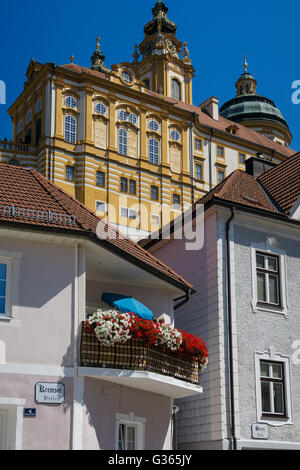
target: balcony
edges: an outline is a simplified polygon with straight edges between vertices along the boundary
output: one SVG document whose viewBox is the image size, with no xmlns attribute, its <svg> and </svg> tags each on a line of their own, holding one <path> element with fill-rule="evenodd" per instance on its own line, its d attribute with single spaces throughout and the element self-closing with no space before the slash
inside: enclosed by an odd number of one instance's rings
<svg viewBox="0 0 300 470">
<path fill-rule="evenodd" d="M 36 152 L 36 146 L 32 145 L 33 144 L 18 143 L 10 142 L 6 140 L 0 140 L 0 149 L 1 153 L 6 154 L 11 154 L 15 156 L 19 154 L 23 154 L 34 153 Z"/>
<path fill-rule="evenodd" d="M 113 383 L 164 395 L 174 398 L 181 398 L 202 393 L 202 387 L 198 386 L 199 376 L 198 361 L 171 351 L 159 346 L 147 345 L 142 340 L 132 339 L 126 343 L 107 346 L 100 343 L 93 332 L 87 329 L 82 324 L 80 352 L 81 356 L 81 362 L 77 373 L 81 376 L 97 378 Z"/>
</svg>

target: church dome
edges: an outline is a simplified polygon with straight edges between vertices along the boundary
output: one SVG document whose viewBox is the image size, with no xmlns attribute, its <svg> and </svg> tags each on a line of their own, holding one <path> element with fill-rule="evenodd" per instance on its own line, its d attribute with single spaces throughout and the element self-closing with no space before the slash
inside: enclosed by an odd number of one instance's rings
<svg viewBox="0 0 300 470">
<path fill-rule="evenodd" d="M 237 123 L 241 123 L 247 127 L 251 128 L 278 142 L 289 145 L 292 137 L 287 123 L 282 114 L 271 99 L 258 95 L 256 92 L 257 81 L 247 70 L 248 65 L 245 56 L 244 72 L 235 84 L 237 91 L 236 97 L 223 104 L 220 109 L 220 113 L 223 117 L 228 119 Z"/>
</svg>

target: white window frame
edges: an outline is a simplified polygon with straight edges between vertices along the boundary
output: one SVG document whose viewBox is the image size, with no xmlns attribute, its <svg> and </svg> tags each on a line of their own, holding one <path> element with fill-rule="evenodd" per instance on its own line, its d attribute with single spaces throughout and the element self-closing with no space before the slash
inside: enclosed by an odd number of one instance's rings
<svg viewBox="0 0 300 470">
<path fill-rule="evenodd" d="M 3 314 L 0 314 L 0 321 L 8 322 L 12 326 L 20 326 L 20 320 L 18 320 L 19 307 L 19 292 L 20 270 L 20 261 L 22 254 L 18 252 L 0 251 L 0 263 L 6 264 L 7 262 L 8 268 L 7 277 L 8 281 L 7 286 L 7 305 L 5 309 L 7 313 Z"/>
<path fill-rule="evenodd" d="M 136 450 L 145 450 L 145 436 L 146 418 L 136 417 L 132 412 L 127 415 L 118 413 L 116 413 L 116 422 L 115 445 L 115 450 L 118 450 L 119 446 L 119 425 L 124 424 L 128 426 L 134 426 L 136 429 Z"/>
<path fill-rule="evenodd" d="M 268 352 L 255 352 L 255 367 L 256 389 L 257 420 L 259 423 L 266 423 L 272 426 L 280 426 L 293 424 L 293 414 L 291 378 L 290 363 L 290 357 L 274 352 L 272 347 Z M 286 413 L 285 417 L 280 416 L 267 418 L 267 416 L 262 414 L 261 384 L 261 371 L 260 367 L 261 361 L 272 362 L 279 362 L 282 364 L 284 379 L 285 408 Z"/>
<path fill-rule="evenodd" d="M 95 211 L 98 212 L 106 213 L 106 203 L 102 201 L 96 200 L 95 203 Z M 104 210 L 97 209 L 97 203 L 99 203 L 103 205 L 104 206 Z"/>
<path fill-rule="evenodd" d="M 252 308 L 255 313 L 260 311 L 269 312 L 280 314 L 287 316 L 288 314 L 288 303 L 287 292 L 286 285 L 287 287 L 286 272 L 286 255 L 285 251 L 280 249 L 275 246 L 271 246 L 267 243 L 260 243 L 258 244 L 252 243 L 251 246 L 252 280 Z M 257 252 L 260 252 L 270 256 L 277 256 L 279 265 L 279 279 L 280 283 L 279 288 L 279 297 L 281 301 L 281 305 L 279 306 L 264 305 L 258 301 L 257 284 L 256 255 Z"/>
<path fill-rule="evenodd" d="M 137 220 L 138 216 L 138 214 L 137 210 L 128 208 L 126 207 L 122 207 L 121 205 L 120 210 L 120 217 L 129 218 L 127 219 L 133 220 Z M 122 214 L 122 211 L 125 211 L 126 215 Z M 131 215 L 136 215 L 133 217 L 131 217 Z"/>
<path fill-rule="evenodd" d="M 64 125 L 65 141 L 70 143 L 72 144 L 76 144 L 77 140 L 77 119 L 73 116 L 69 114 L 65 116 L 64 121 Z M 67 128 L 68 125 L 68 130 Z"/>
<path fill-rule="evenodd" d="M 11 318 L 12 316 L 12 259 L 0 257 L 0 264 L 4 264 L 6 267 L 6 283 L 5 304 L 5 312 L 4 314 L 0 313 L 0 319 L 7 318 Z"/>
</svg>

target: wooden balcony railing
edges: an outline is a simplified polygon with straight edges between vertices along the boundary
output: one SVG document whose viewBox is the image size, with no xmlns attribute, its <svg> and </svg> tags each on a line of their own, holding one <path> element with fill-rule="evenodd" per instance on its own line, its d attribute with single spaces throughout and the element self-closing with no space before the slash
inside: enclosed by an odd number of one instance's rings
<svg viewBox="0 0 300 470">
<path fill-rule="evenodd" d="M 199 380 L 199 371 L 198 362 L 191 358 L 182 354 L 168 350 L 160 346 L 148 345 L 142 340 L 133 339 L 123 344 L 116 344 L 112 346 L 105 346 L 99 342 L 93 331 L 84 327 L 83 322 L 81 337 L 81 366 L 86 367 L 95 367 L 111 369 L 120 369 L 153 372 L 185 381 L 194 384 L 198 384 Z"/>
</svg>

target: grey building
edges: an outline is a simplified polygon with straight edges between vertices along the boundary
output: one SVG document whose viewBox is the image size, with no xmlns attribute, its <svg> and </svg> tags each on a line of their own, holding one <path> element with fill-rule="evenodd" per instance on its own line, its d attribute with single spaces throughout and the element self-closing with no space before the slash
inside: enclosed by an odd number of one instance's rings
<svg viewBox="0 0 300 470">
<path fill-rule="evenodd" d="M 257 158 L 250 158 L 246 163 L 246 172 L 236 170 L 198 202 L 204 209 L 204 242 L 201 249 L 187 249 L 187 239 L 147 239 L 140 243 L 190 281 L 197 292 L 176 309 L 177 325 L 197 335 L 201 335 L 208 345 L 209 363 L 201 378 L 204 394 L 200 397 L 189 398 L 178 401 L 178 446 L 182 449 L 300 449 L 300 192 L 300 154 L 296 154 L 276 167 Z M 194 230 L 198 230 L 195 206 L 193 214 Z"/>
</svg>

